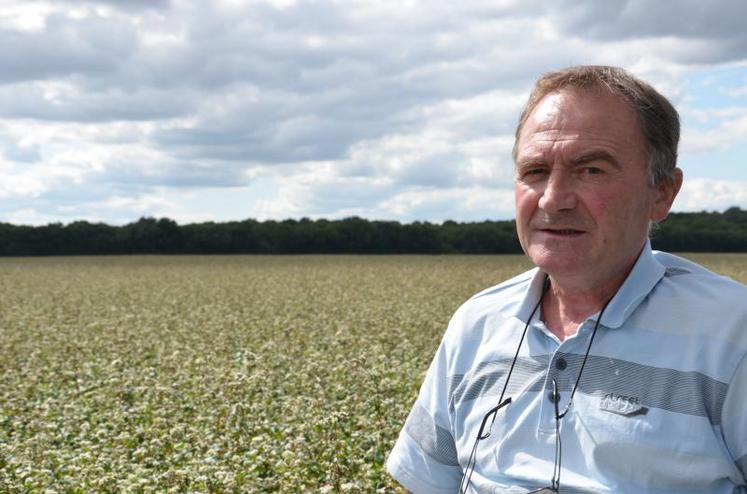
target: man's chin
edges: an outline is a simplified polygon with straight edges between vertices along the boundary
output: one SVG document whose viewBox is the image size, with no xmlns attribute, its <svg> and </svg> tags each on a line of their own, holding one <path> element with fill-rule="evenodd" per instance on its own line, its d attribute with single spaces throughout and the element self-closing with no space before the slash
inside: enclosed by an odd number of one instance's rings
<svg viewBox="0 0 747 494">
<path fill-rule="evenodd" d="M 551 275 L 555 274 L 560 275 L 577 274 L 583 272 L 586 267 L 586 261 L 587 257 L 582 255 L 578 250 L 570 249 L 564 249 L 560 250 L 544 248 L 537 252 L 533 252 L 530 248 L 529 256 L 533 263 L 545 272 Z"/>
</svg>

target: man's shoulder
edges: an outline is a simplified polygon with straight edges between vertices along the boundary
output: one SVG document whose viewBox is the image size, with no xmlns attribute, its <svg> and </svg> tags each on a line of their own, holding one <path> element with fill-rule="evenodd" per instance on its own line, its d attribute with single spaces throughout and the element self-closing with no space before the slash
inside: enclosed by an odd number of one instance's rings
<svg viewBox="0 0 747 494">
<path fill-rule="evenodd" d="M 707 341 L 728 341 L 734 350 L 747 351 L 747 303 L 747 286 L 726 276 L 719 275 L 696 263 L 675 255 L 663 253 L 655 253 L 656 258 L 665 268 L 664 276 L 654 291 L 648 305 L 652 308 L 652 317 L 665 319 L 681 333 L 702 337 Z"/>
<path fill-rule="evenodd" d="M 654 257 L 665 269 L 664 277 L 667 282 L 697 297 L 712 295 L 717 296 L 725 302 L 735 297 L 743 302 L 747 297 L 747 286 L 727 276 L 719 275 L 701 265 L 687 259 L 669 253 L 654 251 Z"/>
<path fill-rule="evenodd" d="M 499 337 L 504 332 L 495 330 L 502 327 L 505 322 L 518 315 L 532 284 L 537 267 L 479 292 L 467 300 L 456 310 L 451 319 L 443 340 L 447 352 L 456 368 L 462 369 L 470 366 L 473 358 L 480 348 L 484 347 L 487 341 Z"/>
<path fill-rule="evenodd" d="M 667 270 L 667 274 L 693 274 L 711 276 L 709 275 L 718 276 L 703 266 L 687 259 L 668 252 L 660 251 L 652 251 L 653 257 Z"/>
<path fill-rule="evenodd" d="M 539 268 L 533 268 L 498 284 L 485 289 L 474 295 L 461 305 L 455 314 L 455 318 L 471 320 L 476 320 L 491 315 L 501 315 L 505 317 L 516 315 L 524 300 L 531 283 Z"/>
</svg>

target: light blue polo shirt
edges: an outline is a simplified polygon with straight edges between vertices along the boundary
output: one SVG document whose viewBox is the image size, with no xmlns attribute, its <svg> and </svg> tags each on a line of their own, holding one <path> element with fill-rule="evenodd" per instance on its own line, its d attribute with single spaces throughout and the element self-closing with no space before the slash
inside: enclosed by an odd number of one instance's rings
<svg viewBox="0 0 747 494">
<path fill-rule="evenodd" d="M 630 274 L 605 310 L 570 410 L 561 423 L 562 451 L 561 493 L 747 493 L 747 287 L 674 255 L 652 251 L 647 243 Z M 540 297 L 544 275 L 537 268 L 475 295 L 455 312 L 429 369 L 416 402 L 387 461 L 387 469 L 403 486 L 415 493 L 456 493 L 483 416 L 496 404 L 527 319 Z M 479 442 L 470 492 L 521 493 L 550 484 L 555 456 L 555 408 L 549 396 L 555 378 L 560 395 L 560 410 L 567 404 L 598 314 L 583 322 L 575 335 L 561 342 L 545 327 L 536 313 L 530 325 L 506 392 L 513 402 L 499 411 L 489 438 Z"/>
</svg>

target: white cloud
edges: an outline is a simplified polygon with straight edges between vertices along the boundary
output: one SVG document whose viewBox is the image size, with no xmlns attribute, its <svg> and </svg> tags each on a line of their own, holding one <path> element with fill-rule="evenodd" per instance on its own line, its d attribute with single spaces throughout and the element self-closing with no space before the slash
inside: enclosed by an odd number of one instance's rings
<svg viewBox="0 0 747 494">
<path fill-rule="evenodd" d="M 744 208 L 747 203 L 747 181 L 730 181 L 699 178 L 695 178 L 685 181 L 674 205 L 674 210 L 683 212 L 723 210 L 733 206 L 740 206 Z"/>
<path fill-rule="evenodd" d="M 714 123 L 713 127 L 702 130 L 691 127 L 683 127 L 681 143 L 681 153 L 705 153 L 720 150 L 728 149 L 740 143 L 745 143 L 745 136 L 747 136 L 747 107 L 734 107 L 730 108 L 716 109 L 705 111 L 693 111 L 689 113 L 695 121 L 701 124 Z"/>
<path fill-rule="evenodd" d="M 477 187 L 470 188 L 442 190 L 409 190 L 396 195 L 381 204 L 381 209 L 387 217 L 410 221 L 420 218 L 426 218 L 440 222 L 458 217 L 461 221 L 477 221 L 513 218 L 514 212 L 513 191 L 509 189 L 500 190 Z"/>
<path fill-rule="evenodd" d="M 37 226 L 55 222 L 55 217 L 40 212 L 32 208 L 26 208 L 17 210 L 10 211 L 5 215 L 4 222 L 12 223 L 18 225 L 24 225 Z"/>
<path fill-rule="evenodd" d="M 3 167 L 4 170 L 0 170 L 0 199 L 20 197 L 29 198 L 33 199 L 39 196 L 49 188 L 48 184 L 42 179 L 41 174 L 34 170 L 30 171 L 16 171 L 6 163 Z"/>
<path fill-rule="evenodd" d="M 742 87 L 726 89 L 725 91 L 729 96 L 734 97 L 740 97 L 747 96 L 747 86 L 742 86 Z"/>
<path fill-rule="evenodd" d="M 30 1 L 16 4 L 9 3 L 5 3 L 0 6 L 0 29 L 7 28 L 14 29 L 23 32 L 37 33 L 42 31 L 46 25 L 45 20 L 48 15 L 54 11 L 52 7 L 41 2 L 35 2 Z"/>
</svg>

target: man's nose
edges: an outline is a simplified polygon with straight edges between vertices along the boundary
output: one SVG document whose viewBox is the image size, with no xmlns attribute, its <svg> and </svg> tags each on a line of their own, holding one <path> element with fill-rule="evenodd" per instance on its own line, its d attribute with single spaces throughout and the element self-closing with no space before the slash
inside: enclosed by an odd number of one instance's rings
<svg viewBox="0 0 747 494">
<path fill-rule="evenodd" d="M 540 208 L 548 212 L 557 212 L 565 210 L 570 210 L 576 208 L 577 199 L 575 187 L 571 176 L 563 170 L 553 170 L 548 177 L 538 204 Z"/>
</svg>

